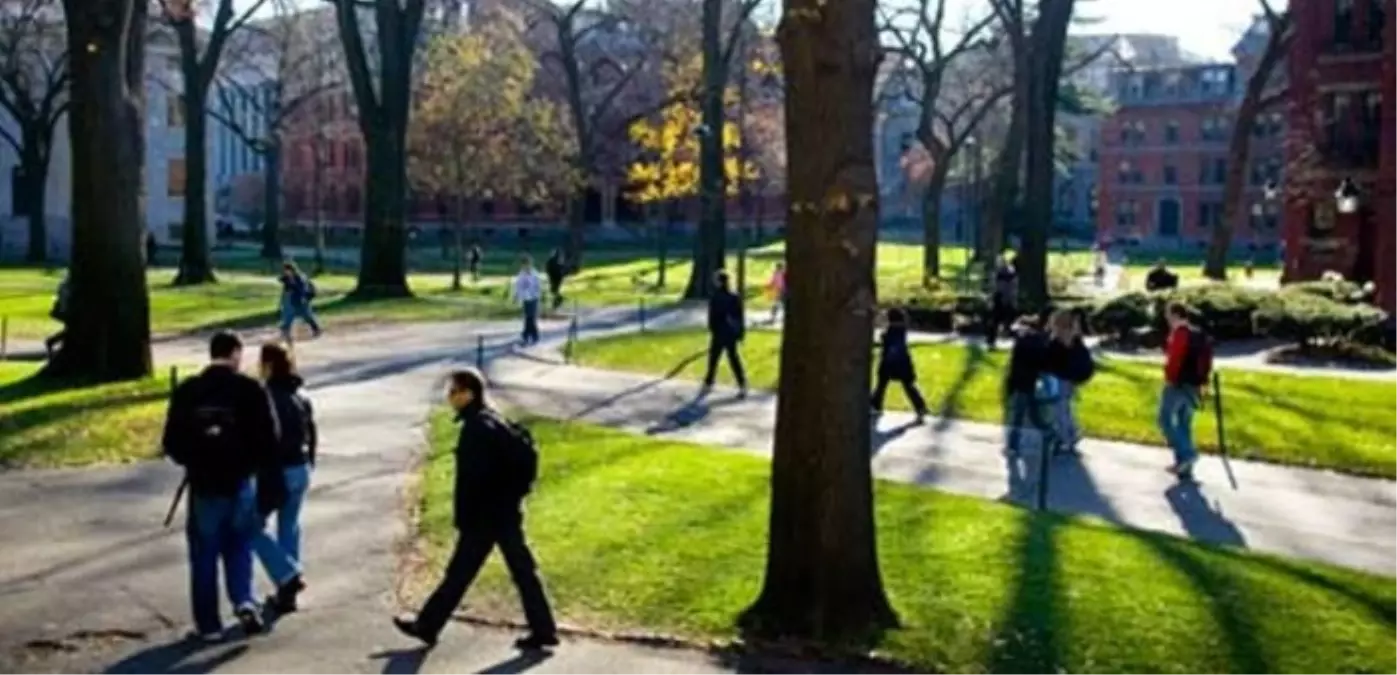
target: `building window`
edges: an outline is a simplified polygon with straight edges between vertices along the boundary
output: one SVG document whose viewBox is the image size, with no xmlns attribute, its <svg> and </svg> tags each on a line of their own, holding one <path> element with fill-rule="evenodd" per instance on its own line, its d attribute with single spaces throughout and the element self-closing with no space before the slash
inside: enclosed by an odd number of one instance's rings
<svg viewBox="0 0 1397 675">
<path fill-rule="evenodd" d="M 1360 112 L 1358 149 L 1360 155 L 1357 159 L 1362 166 L 1374 166 L 1378 163 L 1381 138 L 1381 110 L 1382 102 L 1380 92 L 1374 90 L 1364 93 L 1362 98 L 1363 104 Z"/>
<path fill-rule="evenodd" d="M 1219 185 L 1224 183 L 1226 179 L 1227 163 L 1226 158 L 1202 158 L 1200 161 L 1199 180 L 1199 184 L 1206 185 Z"/>
<path fill-rule="evenodd" d="M 1136 215 L 1138 207 L 1137 203 L 1133 200 L 1126 200 L 1116 205 L 1116 225 L 1124 227 L 1136 225 Z"/>
<path fill-rule="evenodd" d="M 1368 40 L 1369 44 L 1380 47 L 1383 42 L 1383 33 L 1386 23 L 1386 9 L 1385 7 L 1387 0 L 1369 0 L 1369 13 L 1367 25 L 1368 33 Z"/>
<path fill-rule="evenodd" d="M 167 110 L 167 126 L 171 128 L 182 128 L 184 125 L 184 115 L 183 96 L 178 94 L 170 94 L 166 96 Z"/>
<path fill-rule="evenodd" d="M 1166 144 L 1173 145 L 1179 143 L 1179 123 L 1175 120 L 1170 120 L 1165 124 L 1164 139 Z"/>
<path fill-rule="evenodd" d="M 362 209 L 360 190 L 357 186 L 351 185 L 346 188 L 345 203 L 345 209 L 351 215 L 358 213 Z"/>
<path fill-rule="evenodd" d="M 1140 169 L 1128 161 L 1122 161 L 1119 166 L 1118 175 L 1118 183 L 1123 184 L 1138 184 L 1143 183 L 1143 174 Z"/>
<path fill-rule="evenodd" d="M 1177 72 L 1170 72 L 1164 75 L 1163 92 L 1166 97 L 1174 97 L 1178 95 L 1180 88 L 1181 75 Z"/>
<path fill-rule="evenodd" d="M 1220 141 L 1227 140 L 1228 130 L 1228 124 L 1226 119 L 1220 116 L 1208 116 L 1203 119 L 1200 125 L 1200 138 L 1204 141 Z"/>
<path fill-rule="evenodd" d="M 1354 8 L 1354 0 L 1335 0 L 1334 7 L 1332 44 L 1336 47 L 1347 47 L 1351 45 L 1353 36 L 1353 27 L 1355 15 Z"/>
<path fill-rule="evenodd" d="M 186 184 L 186 168 L 185 159 L 181 157 L 169 159 L 167 165 L 167 196 L 179 198 L 185 196 Z"/>
<path fill-rule="evenodd" d="M 1200 201 L 1198 205 L 1198 226 L 1203 229 L 1212 228 L 1218 226 L 1222 221 L 1222 203 L 1217 201 Z"/>
<path fill-rule="evenodd" d="M 1178 181 L 1177 170 L 1176 166 L 1167 163 L 1162 170 L 1162 179 L 1164 184 L 1169 185 L 1177 185 Z"/>
</svg>

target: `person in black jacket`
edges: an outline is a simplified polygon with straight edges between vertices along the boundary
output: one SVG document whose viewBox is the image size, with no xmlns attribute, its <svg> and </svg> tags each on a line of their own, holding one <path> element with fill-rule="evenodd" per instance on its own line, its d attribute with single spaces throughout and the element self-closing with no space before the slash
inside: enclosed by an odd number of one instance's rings
<svg viewBox="0 0 1397 675">
<path fill-rule="evenodd" d="M 1146 277 L 1146 290 L 1151 291 L 1170 290 L 1178 287 L 1179 280 L 1177 275 L 1169 271 L 1167 268 L 1165 259 L 1160 258 L 1151 270 Z"/>
<path fill-rule="evenodd" d="M 915 412 L 919 425 L 928 413 L 926 403 L 917 386 L 915 368 L 908 345 L 908 330 L 906 313 L 897 307 L 887 310 L 887 324 L 881 338 L 881 351 L 878 365 L 876 385 L 872 394 L 872 410 L 875 415 L 881 414 L 886 390 L 889 383 L 895 380 L 902 384 L 905 393 Z"/>
<path fill-rule="evenodd" d="M 277 422 L 265 391 L 255 380 L 239 372 L 243 346 L 237 335 L 223 330 L 210 340 L 210 365 L 200 374 L 181 383 L 172 394 L 162 440 L 164 453 L 184 468 L 189 492 L 186 529 L 191 579 L 191 597 L 197 638 L 213 642 L 223 637 L 218 598 L 218 567 L 222 561 L 227 594 L 246 633 L 260 632 L 264 626 L 252 594 L 252 554 L 248 536 L 258 522 L 254 474 L 278 443 Z"/>
<path fill-rule="evenodd" d="M 989 312 L 987 319 L 986 343 L 989 349 L 994 350 L 1001 327 L 1011 326 L 1017 316 L 1018 288 L 1018 274 L 1014 260 L 1008 252 L 1002 254 L 993 272 Z"/>
<path fill-rule="evenodd" d="M 479 244 L 475 243 L 470 248 L 467 255 L 468 268 L 473 282 L 478 282 L 480 278 L 480 268 L 483 257 L 483 252 Z"/>
<path fill-rule="evenodd" d="M 252 539 L 252 548 L 276 587 L 276 593 L 267 600 L 267 605 L 281 615 L 298 611 L 297 597 L 306 587 L 302 574 L 300 514 L 308 488 L 318 442 L 318 435 L 311 401 L 299 392 L 304 382 L 295 372 L 294 361 L 289 350 L 280 344 L 267 343 L 260 350 L 260 372 L 279 422 L 281 441 L 258 472 L 258 509 L 263 521 L 274 511 L 278 516 L 275 540 L 260 526 Z"/>
<path fill-rule="evenodd" d="M 1040 435 L 1046 448 L 1055 444 L 1055 437 L 1046 408 L 1054 404 L 1059 394 L 1057 380 L 1049 374 L 1049 337 L 1040 328 L 1037 320 L 1026 319 L 1017 324 L 1018 335 L 1012 349 L 1004 386 L 1007 432 L 1006 453 L 1012 456 L 1018 454 L 1021 432 L 1027 421 Z"/>
<path fill-rule="evenodd" d="M 567 266 L 564 255 L 561 249 L 555 248 L 545 263 L 545 274 L 548 280 L 553 310 L 557 310 L 565 300 L 561 293 L 561 288 L 567 272 Z"/>
<path fill-rule="evenodd" d="M 537 650 L 558 645 L 556 625 L 523 530 L 522 502 L 529 488 L 519 480 L 515 451 L 520 441 L 509 422 L 487 404 L 485 378 L 475 369 L 461 369 L 450 374 L 447 401 L 457 412 L 461 428 L 455 456 L 454 518 L 459 537 L 442 581 L 415 617 L 400 616 L 394 619 L 394 625 L 405 634 L 431 646 L 472 583 L 492 549 L 498 546 L 521 598 L 530 633 L 514 643 L 522 650 Z"/>
<path fill-rule="evenodd" d="M 1052 315 L 1049 324 L 1049 336 L 1046 359 L 1046 367 L 1060 382 L 1060 395 L 1056 402 L 1054 416 L 1059 453 L 1076 453 L 1080 435 L 1075 416 L 1075 403 L 1078 391 L 1093 375 L 1095 367 L 1094 360 L 1083 339 L 1084 319 L 1080 310 L 1060 310 Z"/>
<path fill-rule="evenodd" d="M 747 396 L 747 383 L 738 347 L 745 335 L 745 321 L 742 300 L 730 290 L 729 274 L 720 270 L 714 275 L 714 288 L 708 304 L 707 324 L 710 335 L 706 374 L 704 379 L 703 393 L 710 391 L 714 383 L 719 356 L 725 353 L 739 388 L 739 399 Z"/>
</svg>

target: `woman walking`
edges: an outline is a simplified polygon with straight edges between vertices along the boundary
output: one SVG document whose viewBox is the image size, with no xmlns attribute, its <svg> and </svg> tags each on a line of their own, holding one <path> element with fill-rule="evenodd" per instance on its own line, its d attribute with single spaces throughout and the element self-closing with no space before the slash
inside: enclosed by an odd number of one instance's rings
<svg viewBox="0 0 1397 675">
<path fill-rule="evenodd" d="M 316 294 L 315 285 L 299 270 L 293 262 L 288 261 L 283 264 L 282 273 L 279 279 L 282 286 L 279 308 L 281 333 L 285 342 L 291 343 L 293 322 L 298 318 L 302 319 L 312 330 L 313 337 L 319 337 L 321 330 L 310 305 Z"/>
<path fill-rule="evenodd" d="M 770 323 L 775 323 L 786 302 L 787 292 L 787 276 L 784 263 L 777 263 L 767 285 L 767 291 L 773 303 L 771 308 Z"/>
<path fill-rule="evenodd" d="M 887 324 L 881 338 L 881 352 L 878 365 L 877 382 L 872 395 L 872 410 L 875 415 L 881 414 L 885 395 L 888 384 L 894 380 L 900 382 L 907 398 L 914 408 L 918 424 L 922 422 L 928 413 L 926 403 L 917 386 L 915 368 L 908 345 L 908 330 L 906 313 L 903 309 L 893 308 L 886 312 Z"/>
<path fill-rule="evenodd" d="M 300 392 L 304 380 L 296 373 L 293 359 L 288 349 L 280 344 L 268 343 L 260 351 L 260 373 L 279 421 L 280 442 L 258 474 L 258 508 L 263 522 L 272 512 L 276 513 L 276 536 L 274 540 L 261 526 L 253 539 L 253 549 L 277 588 L 276 594 L 267 600 L 270 607 L 282 615 L 297 611 L 297 595 L 303 590 L 300 516 L 309 485 L 311 470 L 315 465 L 318 436 L 311 401 Z"/>
</svg>

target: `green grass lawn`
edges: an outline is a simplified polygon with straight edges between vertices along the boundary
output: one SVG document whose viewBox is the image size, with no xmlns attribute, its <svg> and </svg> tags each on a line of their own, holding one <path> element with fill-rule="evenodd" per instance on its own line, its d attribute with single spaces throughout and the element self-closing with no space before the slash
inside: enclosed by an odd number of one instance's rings
<svg viewBox="0 0 1397 675">
<path fill-rule="evenodd" d="M 146 380 L 93 386 L 33 379 L 40 365 L 29 363 L 0 363 L 0 468 L 73 466 L 106 463 L 120 463 L 153 458 L 160 454 L 158 443 L 164 420 L 170 388 L 168 370 Z"/>
<path fill-rule="evenodd" d="M 883 636 L 876 650 L 927 672 L 1388 672 L 1397 669 L 1393 580 L 1343 569 L 1194 544 L 1188 541 L 881 481 L 876 485 L 879 550 L 884 579 L 903 626 Z M 588 425 L 535 421 L 530 424 L 541 451 L 542 470 L 528 509 L 528 533 L 556 608 L 563 621 L 599 630 L 632 630 L 706 639 L 735 638 L 734 618 L 757 596 L 764 568 L 769 501 L 769 463 L 744 454 L 636 436 Z M 451 520 L 454 427 L 440 411 L 432 419 L 432 453 L 424 475 L 421 526 L 428 563 L 421 582 L 435 582 L 454 537 Z M 518 600 L 496 555 L 466 600 L 470 613 L 517 618 Z"/>
<path fill-rule="evenodd" d="M 1230 455 L 1392 478 L 1397 471 L 1397 416 L 1397 386 L 1384 382 L 1227 370 L 1222 373 L 1226 433 Z M 1001 391 L 1007 351 L 990 352 L 962 345 L 923 345 L 912 346 L 923 392 L 936 415 L 997 423 L 1002 421 Z M 1079 399 L 1079 418 L 1085 435 L 1094 438 L 1163 445 L 1154 420 L 1162 375 L 1157 364 L 1104 359 Z M 577 343 L 572 354 L 580 364 L 594 367 L 660 374 L 688 360 L 676 377 L 701 379 L 705 360 L 690 358 L 706 349 L 706 333 L 695 330 L 617 336 Z M 742 349 L 752 386 L 775 390 L 779 367 L 779 334 L 767 331 L 750 332 Z M 1202 450 L 1216 453 L 1218 446 L 1214 412 L 1211 407 L 1198 413 L 1194 435 Z M 890 387 L 888 407 L 911 410 L 899 387 Z M 731 382 L 726 366 L 720 368 L 720 378 Z"/>
</svg>

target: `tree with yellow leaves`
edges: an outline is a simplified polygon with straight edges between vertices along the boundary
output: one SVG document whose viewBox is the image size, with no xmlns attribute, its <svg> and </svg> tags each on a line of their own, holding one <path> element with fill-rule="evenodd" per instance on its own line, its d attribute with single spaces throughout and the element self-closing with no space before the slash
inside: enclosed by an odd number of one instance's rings
<svg viewBox="0 0 1397 675">
<path fill-rule="evenodd" d="M 452 198 L 455 236 L 453 288 L 460 289 L 463 226 L 469 206 L 483 200 L 508 197 L 538 202 L 569 191 L 573 179 L 568 160 L 572 153 L 571 142 L 554 104 L 531 96 L 534 82 L 535 60 L 512 26 L 501 20 L 481 24 L 467 34 L 441 36 L 430 46 L 408 137 L 409 177 L 419 188 Z"/>
<path fill-rule="evenodd" d="M 641 203 L 660 206 L 667 212 L 660 226 L 658 253 L 659 258 L 658 287 L 664 287 L 667 262 L 666 240 L 669 228 L 668 212 L 677 204 L 698 194 L 700 183 L 700 135 L 706 132 L 699 112 L 688 102 L 670 104 L 652 118 L 633 123 L 629 130 L 630 138 L 640 152 L 640 157 L 628 167 L 628 181 L 633 187 L 630 197 Z M 726 191 L 729 197 L 737 196 L 742 181 L 751 181 L 760 177 L 756 163 L 741 160 L 742 139 L 738 125 L 729 121 L 724 123 L 722 131 L 722 144 L 725 151 L 724 167 Z"/>
</svg>

